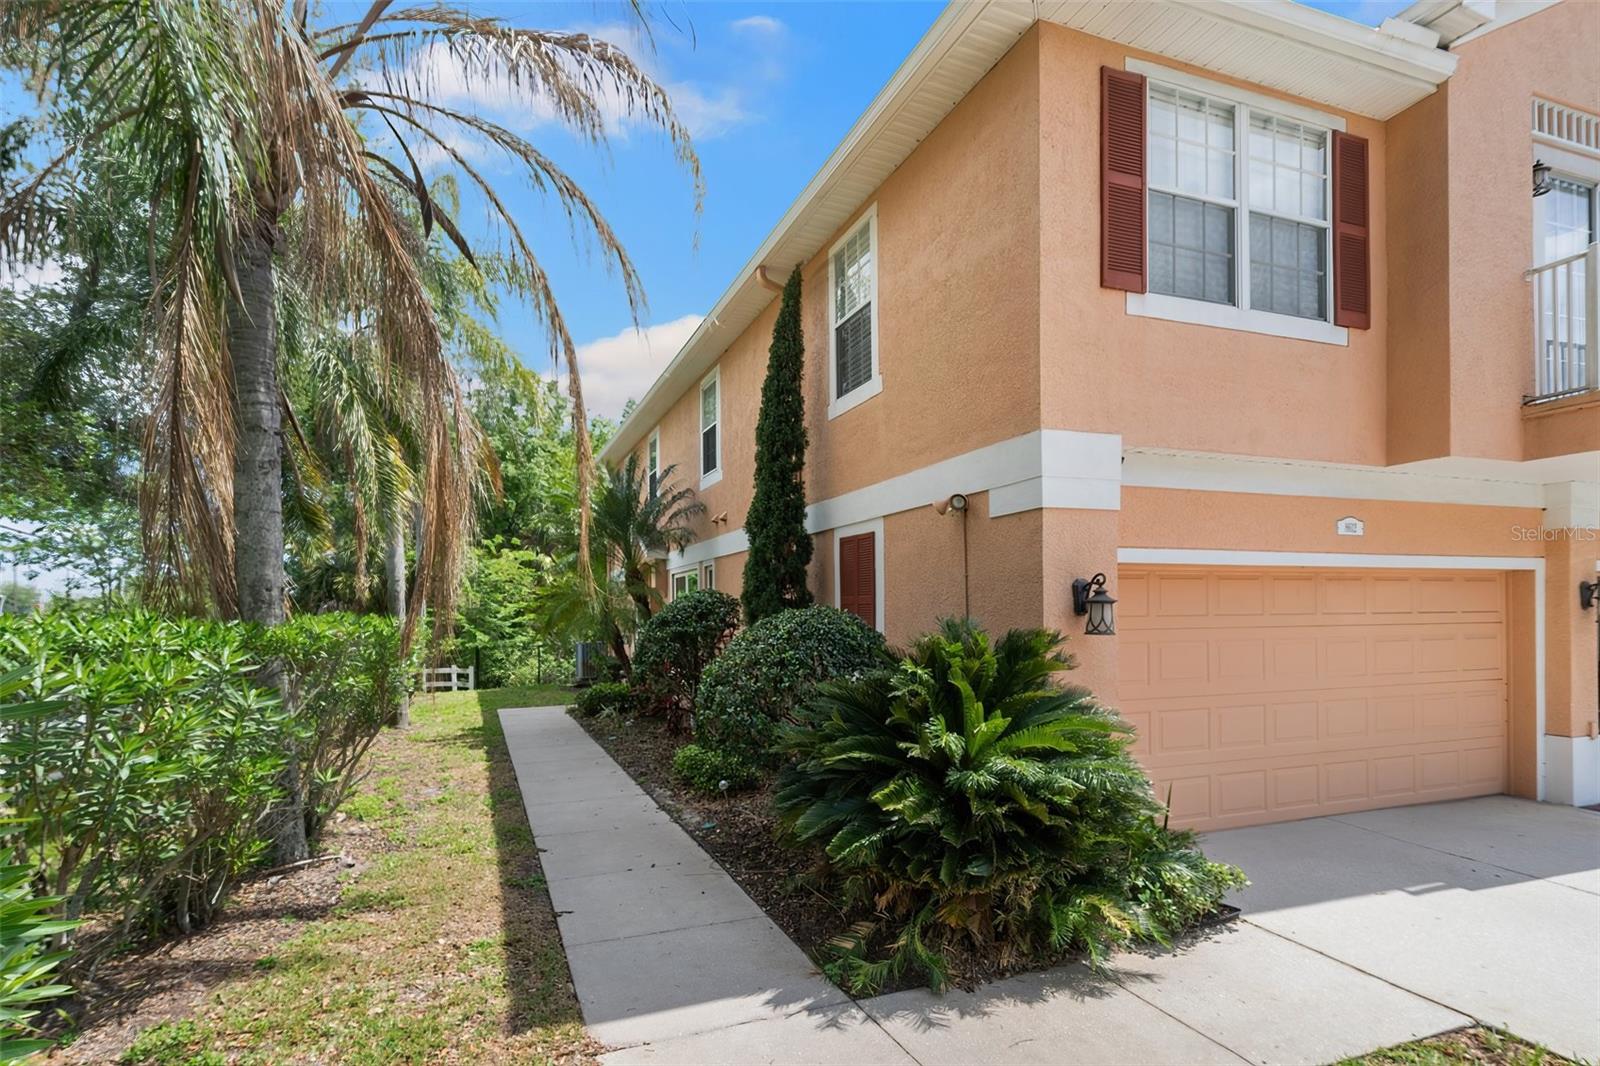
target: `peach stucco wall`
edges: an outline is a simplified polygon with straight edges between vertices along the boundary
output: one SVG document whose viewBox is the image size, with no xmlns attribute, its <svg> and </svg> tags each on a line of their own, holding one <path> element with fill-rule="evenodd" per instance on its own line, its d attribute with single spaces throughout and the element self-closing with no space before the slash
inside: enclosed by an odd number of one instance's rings
<svg viewBox="0 0 1600 1066">
<path fill-rule="evenodd" d="M 1388 213 L 1392 225 L 1390 291 L 1392 350 L 1390 382 L 1391 463 L 1445 455 L 1520 459 L 1550 452 L 1525 451 L 1520 398 L 1532 390 L 1532 319 L 1530 286 L 1522 274 L 1533 261 L 1533 211 L 1529 185 L 1533 151 L 1530 110 L 1534 95 L 1596 113 L 1600 111 L 1600 77 L 1595 76 L 1595 56 L 1600 48 L 1600 3 L 1568 0 L 1457 47 L 1459 67 L 1441 91 L 1392 120 L 1388 163 L 1395 185 Z M 1550 446 L 1534 434 L 1527 441 L 1534 449 Z"/>
<path fill-rule="evenodd" d="M 1374 464 L 1385 462 L 1385 263 L 1381 254 L 1373 255 L 1373 329 L 1350 331 L 1346 347 L 1127 315 L 1124 292 L 1099 288 L 1100 67 L 1119 67 L 1131 56 L 1231 84 L 1234 80 L 1051 24 L 1040 29 L 1041 223 L 1041 335 L 1044 426 L 1121 433 L 1125 444 Z M 1345 113 L 1349 131 L 1372 140 L 1373 247 L 1383 247 L 1385 179 L 1383 124 Z M 1252 85 L 1253 91 L 1282 96 Z"/>
<path fill-rule="evenodd" d="M 1600 557 L 1600 529 L 1549 530 L 1543 545 L 1546 562 L 1546 733 L 1562 736 L 1592 736 L 1600 726 L 1597 709 L 1597 658 L 1600 654 L 1600 626 L 1596 625 L 1595 609 L 1582 610 L 1577 593 L 1579 582 L 1600 580 L 1596 565 Z"/>
<path fill-rule="evenodd" d="M 826 499 L 1038 427 L 1038 204 L 1034 179 L 1038 172 L 1037 33 L 1028 33 L 995 67 L 803 268 L 803 311 L 807 355 L 805 389 L 810 451 L 807 464 L 808 498 Z M 828 256 L 832 246 L 874 204 L 878 226 L 877 306 L 882 393 L 831 420 L 827 417 L 829 340 Z M 702 538 L 742 527 L 753 486 L 753 438 L 777 298 L 721 356 L 723 478 L 700 495 L 708 510 L 696 529 Z M 661 421 L 663 464 L 678 462 L 680 481 L 698 484 L 698 388 L 692 386 Z M 725 512 L 729 522 L 713 527 L 709 518 Z"/>
<path fill-rule="evenodd" d="M 1563 400 L 1525 407 L 1522 411 L 1525 459 L 1534 459 L 1586 452 L 1600 452 L 1600 394 L 1589 392 Z M 1600 481 L 1600 462 L 1596 462 L 1591 476 Z"/>
</svg>

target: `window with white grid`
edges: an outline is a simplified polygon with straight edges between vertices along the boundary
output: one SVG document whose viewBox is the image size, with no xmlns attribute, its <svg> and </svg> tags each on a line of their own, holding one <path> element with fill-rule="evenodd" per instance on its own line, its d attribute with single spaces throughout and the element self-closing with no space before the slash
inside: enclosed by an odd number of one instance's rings
<svg viewBox="0 0 1600 1066">
<path fill-rule="evenodd" d="M 852 232 L 836 245 L 830 258 L 832 310 L 833 401 L 839 401 L 872 383 L 877 376 L 876 331 L 874 327 L 875 269 L 875 213 L 869 213 Z"/>
<path fill-rule="evenodd" d="M 1223 95 L 1152 81 L 1148 81 L 1147 166 L 1148 288 L 1153 293 L 1327 322 L 1329 315 L 1329 131 Z"/>
</svg>

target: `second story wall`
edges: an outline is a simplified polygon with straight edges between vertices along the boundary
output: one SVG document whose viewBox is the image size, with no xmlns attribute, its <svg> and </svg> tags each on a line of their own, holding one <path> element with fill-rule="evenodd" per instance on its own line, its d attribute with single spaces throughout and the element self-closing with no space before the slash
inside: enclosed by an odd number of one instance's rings
<svg viewBox="0 0 1600 1066">
<path fill-rule="evenodd" d="M 808 499 L 825 500 L 1039 427 L 1039 283 L 1037 29 L 1021 39 L 802 268 L 806 356 L 805 392 L 810 449 L 807 465 Z M 700 491 L 708 512 L 696 529 L 701 540 L 741 528 L 754 486 L 753 442 L 768 351 L 779 304 L 777 296 L 719 359 L 722 476 Z M 830 418 L 830 252 L 870 216 L 875 235 L 877 345 L 881 392 Z M 660 422 L 662 465 L 676 463 L 679 482 L 699 487 L 699 389 L 691 386 Z M 649 434 L 634 452 L 645 462 Z M 725 511 L 727 524 L 710 523 Z"/>
<path fill-rule="evenodd" d="M 1393 119 L 1388 164 L 1398 190 L 1388 208 L 1391 231 L 1390 317 L 1393 340 L 1390 380 L 1391 463 L 1449 455 L 1516 460 L 1526 459 L 1523 396 L 1534 391 L 1531 287 L 1523 274 L 1535 261 L 1531 166 L 1536 155 L 1551 163 L 1557 153 L 1533 143 L 1531 113 L 1534 97 L 1600 114 L 1600 3 L 1568 0 L 1456 46 L 1460 65 L 1440 91 Z"/>
<path fill-rule="evenodd" d="M 1152 447 L 1368 464 L 1384 464 L 1387 324 L 1384 203 L 1386 192 L 1383 123 L 1301 100 L 1293 104 L 1342 119 L 1348 131 L 1370 141 L 1372 329 L 1348 329 L 1346 343 L 1326 343 L 1129 314 L 1125 292 L 1100 288 L 1101 67 L 1123 70 L 1130 57 L 1217 83 L 1221 100 L 1233 86 L 1260 97 L 1284 100 L 1282 94 L 1047 23 L 1041 31 L 1041 309 L 1043 420 L 1046 427 L 1121 433 L 1125 447 Z"/>
</svg>

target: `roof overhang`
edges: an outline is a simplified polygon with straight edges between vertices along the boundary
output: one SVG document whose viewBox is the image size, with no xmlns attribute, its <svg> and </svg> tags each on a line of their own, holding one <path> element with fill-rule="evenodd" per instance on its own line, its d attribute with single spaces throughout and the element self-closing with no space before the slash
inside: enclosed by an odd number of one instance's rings
<svg viewBox="0 0 1600 1066">
<path fill-rule="evenodd" d="M 1386 120 L 1430 94 L 1453 72 L 1457 57 L 1410 36 L 1386 33 L 1286 0 L 959 0 L 947 7 L 738 274 L 698 328 L 654 382 L 600 454 L 601 461 L 612 464 L 631 451 L 692 383 L 698 381 L 775 297 L 755 274 L 763 266 L 779 278 L 811 258 L 1036 21 L 1044 20 L 1350 112 Z"/>
</svg>

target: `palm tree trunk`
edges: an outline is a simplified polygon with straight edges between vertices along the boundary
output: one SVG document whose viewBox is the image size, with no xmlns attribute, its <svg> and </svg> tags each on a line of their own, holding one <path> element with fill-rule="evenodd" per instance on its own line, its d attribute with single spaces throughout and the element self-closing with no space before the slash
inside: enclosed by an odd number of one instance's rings
<svg viewBox="0 0 1600 1066">
<path fill-rule="evenodd" d="M 273 252 L 275 225 L 267 218 L 242 233 L 233 257 L 240 299 L 229 307 L 229 346 L 237 408 L 238 436 L 234 470 L 235 565 L 240 619 L 273 626 L 284 621 L 285 570 L 282 501 L 282 433 L 279 388 Z M 285 794 L 273 818 L 274 859 L 280 865 L 308 857 L 299 752 L 290 748 L 281 782 Z M 277 688 L 287 703 L 290 697 L 281 663 L 270 662 L 261 670 L 261 683 Z"/>
<path fill-rule="evenodd" d="M 396 505 L 387 519 L 386 541 L 384 562 L 389 611 L 399 624 L 403 626 L 406 613 L 405 525 L 401 505 Z M 399 700 L 395 723 L 398 728 L 409 727 L 409 695 L 402 691 Z"/>
</svg>

